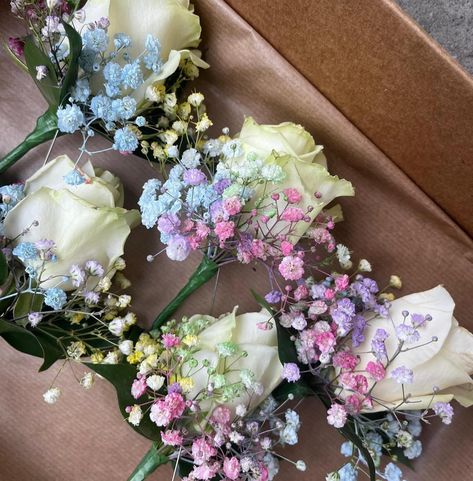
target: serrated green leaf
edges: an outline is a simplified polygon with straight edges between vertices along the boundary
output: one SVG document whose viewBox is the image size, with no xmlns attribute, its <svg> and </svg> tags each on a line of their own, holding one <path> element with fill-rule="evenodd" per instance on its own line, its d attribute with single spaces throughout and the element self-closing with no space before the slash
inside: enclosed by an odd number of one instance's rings
<svg viewBox="0 0 473 481">
<path fill-rule="evenodd" d="M 27 67 L 30 74 L 52 111 L 56 111 L 61 101 L 61 91 L 55 69 L 49 57 L 35 44 L 34 37 L 30 35 L 25 40 L 24 54 Z M 37 72 L 36 67 L 44 65 L 47 69 L 47 74 L 43 79 L 39 80 L 36 78 Z"/>
<path fill-rule="evenodd" d="M 63 102 L 68 96 L 72 88 L 75 84 L 77 80 L 79 68 L 79 59 L 82 48 L 82 40 L 80 35 L 76 30 L 66 23 L 62 22 L 69 42 L 69 52 L 67 72 L 64 78 L 60 94 L 60 101 Z"/>
<path fill-rule="evenodd" d="M 158 453 L 158 447 L 157 443 L 153 443 L 150 449 L 145 455 L 135 469 L 127 481 L 143 481 L 151 474 L 161 465 L 170 461 L 168 457 Z"/>
<path fill-rule="evenodd" d="M 136 404 L 136 401 L 131 394 L 131 386 L 137 374 L 136 366 L 124 363 L 116 364 L 98 364 L 86 363 L 88 367 L 109 381 L 115 388 L 117 395 L 119 407 L 123 417 L 128 419 L 128 413 L 126 413 L 126 407 Z M 151 440 L 156 441 L 161 440 L 160 434 L 161 430 L 150 420 L 149 415 L 145 414 L 139 426 L 130 425 L 135 431 Z"/>
<path fill-rule="evenodd" d="M 0 286 L 2 286 L 7 280 L 9 272 L 8 265 L 8 264 L 4 255 L 2 251 L 0 251 Z"/>
</svg>

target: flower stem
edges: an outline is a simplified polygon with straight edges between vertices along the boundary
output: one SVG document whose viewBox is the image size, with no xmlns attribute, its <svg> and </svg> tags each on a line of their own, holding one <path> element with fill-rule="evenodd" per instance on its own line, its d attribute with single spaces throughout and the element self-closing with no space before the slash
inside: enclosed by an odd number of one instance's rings
<svg viewBox="0 0 473 481">
<path fill-rule="evenodd" d="M 151 474 L 161 465 L 169 462 L 169 458 L 163 454 L 159 453 L 157 443 L 153 443 L 150 449 L 144 456 L 131 475 L 128 479 L 128 481 L 143 481 Z"/>
<path fill-rule="evenodd" d="M 35 129 L 25 138 L 26 139 L 0 160 L 0 173 L 4 172 L 14 164 L 33 148 L 49 140 L 53 139 L 57 131 L 57 119 L 56 114 L 48 110 L 37 119 Z"/>
<path fill-rule="evenodd" d="M 186 284 L 173 299 L 164 309 L 153 322 L 151 333 L 158 330 L 170 317 L 178 308 L 184 300 L 188 298 L 192 293 L 211 279 L 217 274 L 219 267 L 217 263 L 205 256 L 204 256 L 200 264 L 191 276 Z"/>
</svg>

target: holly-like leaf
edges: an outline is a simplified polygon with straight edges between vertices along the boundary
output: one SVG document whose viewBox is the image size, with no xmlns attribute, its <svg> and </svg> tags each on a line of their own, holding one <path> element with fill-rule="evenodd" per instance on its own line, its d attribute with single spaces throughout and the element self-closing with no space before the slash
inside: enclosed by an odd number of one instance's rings
<svg viewBox="0 0 473 481">
<path fill-rule="evenodd" d="M 151 474 L 161 465 L 169 462 L 169 458 L 159 453 L 158 452 L 158 445 L 155 441 L 148 452 L 147 452 L 128 479 L 128 481 L 143 481 Z"/>
<path fill-rule="evenodd" d="M 134 405 L 136 401 L 131 394 L 131 386 L 137 374 L 136 366 L 124 363 L 116 364 L 98 364 L 86 363 L 88 367 L 112 383 L 115 388 L 117 395 L 119 407 L 123 417 L 128 419 L 128 414 L 125 407 Z M 139 426 L 129 425 L 140 434 L 154 441 L 161 441 L 160 431 L 161 431 L 150 419 L 148 413 L 143 416 Z"/>
</svg>

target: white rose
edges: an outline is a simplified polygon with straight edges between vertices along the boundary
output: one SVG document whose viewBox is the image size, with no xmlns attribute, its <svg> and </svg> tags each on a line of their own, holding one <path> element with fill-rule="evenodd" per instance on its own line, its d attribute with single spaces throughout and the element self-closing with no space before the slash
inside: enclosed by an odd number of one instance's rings
<svg viewBox="0 0 473 481">
<path fill-rule="evenodd" d="M 74 162 L 66 155 L 61 155 L 46 164 L 25 181 L 25 194 L 28 195 L 33 193 L 43 187 L 47 187 L 54 190 L 64 189 L 68 190 L 78 197 L 98 207 L 123 207 L 123 202 L 124 198 L 123 189 L 120 179 L 108 171 L 93 166 L 89 161 L 78 169 L 85 178 L 85 182 L 79 185 L 69 185 L 64 181 L 64 177 L 74 169 Z"/>
<path fill-rule="evenodd" d="M 364 369 L 369 361 L 375 361 L 374 357 L 371 353 L 371 341 L 377 329 L 383 329 L 390 334 L 385 342 L 388 358 L 392 357 L 398 347 L 398 341 L 394 328 L 403 322 L 402 311 L 408 311 L 409 315 L 414 314 L 430 315 L 432 319 L 418 329 L 421 336 L 418 342 L 404 345 L 408 350 L 399 354 L 386 369 L 386 377 L 375 386 L 372 392 L 373 397 L 382 400 L 383 406 L 373 399 L 373 409 L 366 411 L 382 411 L 399 405 L 403 399 L 401 385 L 389 377 L 394 369 L 403 366 L 413 371 L 413 383 L 404 385 L 405 393 L 412 395 L 399 409 L 408 410 L 424 409 L 438 401 L 449 402 L 454 399 L 466 406 L 473 405 L 473 383 L 470 376 L 473 372 L 473 334 L 459 326 L 457 320 L 453 317 L 454 301 L 445 288 L 439 286 L 428 291 L 412 294 L 393 301 L 389 319 L 378 317 L 371 321 L 365 331 L 366 340 L 353 351 L 361 357 L 357 369 Z M 433 338 L 439 340 L 421 346 Z M 432 396 L 434 387 L 438 388 L 437 394 Z"/>
<path fill-rule="evenodd" d="M 276 125 L 258 125 L 253 118 L 247 117 L 238 136 L 244 154 L 230 161 L 235 164 L 248 162 L 246 158 L 248 154 L 253 153 L 268 166 L 274 165 L 281 167 L 286 177 L 279 183 L 266 186 L 261 184 L 256 187 L 252 204 L 266 192 L 282 191 L 287 188 L 296 188 L 302 196 L 302 201 L 296 205 L 306 212 L 307 207 L 312 206 L 312 211 L 308 214 L 311 222 L 299 222 L 291 239 L 295 243 L 307 230 L 311 223 L 327 204 L 337 197 L 354 195 L 354 190 L 350 182 L 332 175 L 328 172 L 322 146 L 316 145 L 314 139 L 302 126 L 287 122 Z M 274 225 L 275 219 L 271 219 L 262 229 L 264 235 Z M 281 211 L 286 204 L 282 196 L 278 202 Z M 278 224 L 278 231 L 283 230 L 285 222 L 280 220 Z M 314 197 L 316 192 L 320 193 L 320 198 Z"/>
<path fill-rule="evenodd" d="M 132 59 L 136 58 L 142 53 L 147 35 L 151 34 L 159 40 L 161 46 L 162 70 L 158 73 L 146 72 L 144 76 L 145 82 L 131 95 L 137 100 L 138 104 L 144 99 L 147 87 L 156 82 L 162 82 L 176 71 L 182 59 L 189 59 L 200 68 L 207 68 L 208 64 L 200 59 L 200 51 L 196 50 L 200 42 L 201 32 L 200 19 L 193 11 L 193 7 L 188 0 L 88 0 L 83 9 L 88 23 L 95 22 L 106 16 L 110 22 L 108 32 L 111 43 L 116 33 L 124 33 L 130 36 L 132 40 L 132 45 L 128 50 Z"/>
<path fill-rule="evenodd" d="M 65 290 L 74 289 L 71 280 L 64 280 L 62 276 L 69 276 L 72 265 L 81 265 L 90 260 L 97 261 L 111 277 L 115 261 L 123 255 L 125 242 L 133 227 L 139 223 L 139 213 L 134 210 L 129 211 L 115 205 L 123 202 L 122 188 L 119 180 L 109 172 L 93 168 L 89 163 L 82 169 L 88 171 L 89 182 L 78 186 L 69 186 L 63 182 L 63 175 L 70 171 L 70 160 L 64 155 L 42 168 L 25 182 L 26 197 L 9 212 L 4 221 L 4 235 L 13 241 L 13 247 L 21 242 L 35 242 L 45 239 L 54 241 L 56 260 L 45 262 L 41 275 L 41 286 L 45 288 L 57 286 Z"/>
<path fill-rule="evenodd" d="M 232 367 L 230 372 L 225 373 L 225 380 L 227 385 L 240 382 L 240 372 L 248 370 L 253 373 L 255 383 L 261 384 L 262 388 L 258 393 L 252 393 L 250 398 L 246 393 L 239 397 L 222 403 L 234 411 L 239 404 L 249 405 L 249 411 L 260 404 L 281 382 L 282 366 L 279 360 L 276 329 L 262 330 L 257 327 L 257 323 L 269 321 L 270 314 L 266 311 L 248 313 L 236 316 L 236 307 L 233 312 L 217 320 L 210 316 L 197 315 L 193 318 L 206 318 L 212 323 L 198 335 L 198 340 L 195 347 L 198 351 L 192 356 L 199 362 L 199 366 L 206 360 L 215 368 L 217 374 L 223 374 L 223 357 L 219 354 L 218 345 L 225 342 L 231 342 L 239 346 L 240 352 L 245 351 L 248 355 L 244 357 L 235 356 L 231 358 Z M 194 398 L 199 392 L 207 390 L 209 379 L 206 368 L 197 370 L 192 376 L 194 384 L 188 395 L 189 399 Z M 209 411 L 215 406 L 204 400 L 200 406 Z M 218 404 L 218 400 L 212 399 Z"/>
</svg>

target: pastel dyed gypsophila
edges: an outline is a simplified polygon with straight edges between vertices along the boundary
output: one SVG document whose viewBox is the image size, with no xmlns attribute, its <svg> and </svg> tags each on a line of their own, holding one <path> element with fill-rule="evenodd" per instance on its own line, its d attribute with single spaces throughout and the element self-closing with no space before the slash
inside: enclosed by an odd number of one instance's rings
<svg viewBox="0 0 473 481">
<path fill-rule="evenodd" d="M 300 420 L 296 412 L 290 409 L 276 415 L 279 406 L 272 398 L 268 398 L 252 413 L 252 407 L 239 404 L 234 408 L 233 398 L 242 396 L 245 389 L 251 390 L 256 385 L 254 373 L 242 368 L 240 375 L 241 383 L 237 390 L 234 378 L 231 385 L 226 383 L 227 371 L 217 372 L 212 355 L 202 349 L 208 349 L 207 338 L 217 343 L 216 352 L 230 364 L 232 373 L 239 370 L 240 359 L 245 363 L 241 350 L 236 342 L 227 341 L 219 342 L 214 340 L 227 332 L 229 323 L 235 330 L 238 325 L 232 314 L 218 321 L 207 316 L 194 316 L 163 328 L 164 333 L 157 340 L 146 334 L 142 334 L 127 357 L 128 362 L 136 364 L 139 372 L 130 390 L 137 403 L 127 408 L 129 423 L 139 425 L 145 413 L 141 406 L 152 404 L 148 415 L 155 424 L 162 427 L 161 436 L 164 448 L 185 449 L 193 465 L 192 474 L 197 480 L 211 474 L 225 476 L 229 479 L 236 479 L 245 472 L 249 475 L 277 470 L 275 448 L 279 445 L 297 443 Z M 159 365 L 155 362 L 157 352 L 165 353 L 170 363 Z M 203 431 L 196 427 L 204 418 L 208 427 Z M 201 364 L 209 374 L 199 375 Z M 298 469 L 305 469 L 305 464 L 300 460 L 297 465 Z M 200 384 L 204 379 L 208 386 L 208 393 Z M 260 441 L 255 441 L 259 432 L 265 432 Z M 267 427 L 275 425 L 280 427 L 275 431 Z M 231 451 L 225 447 L 234 442 Z M 261 337 L 268 337 L 263 331 Z M 232 424 L 238 418 L 238 425 Z"/>
</svg>

